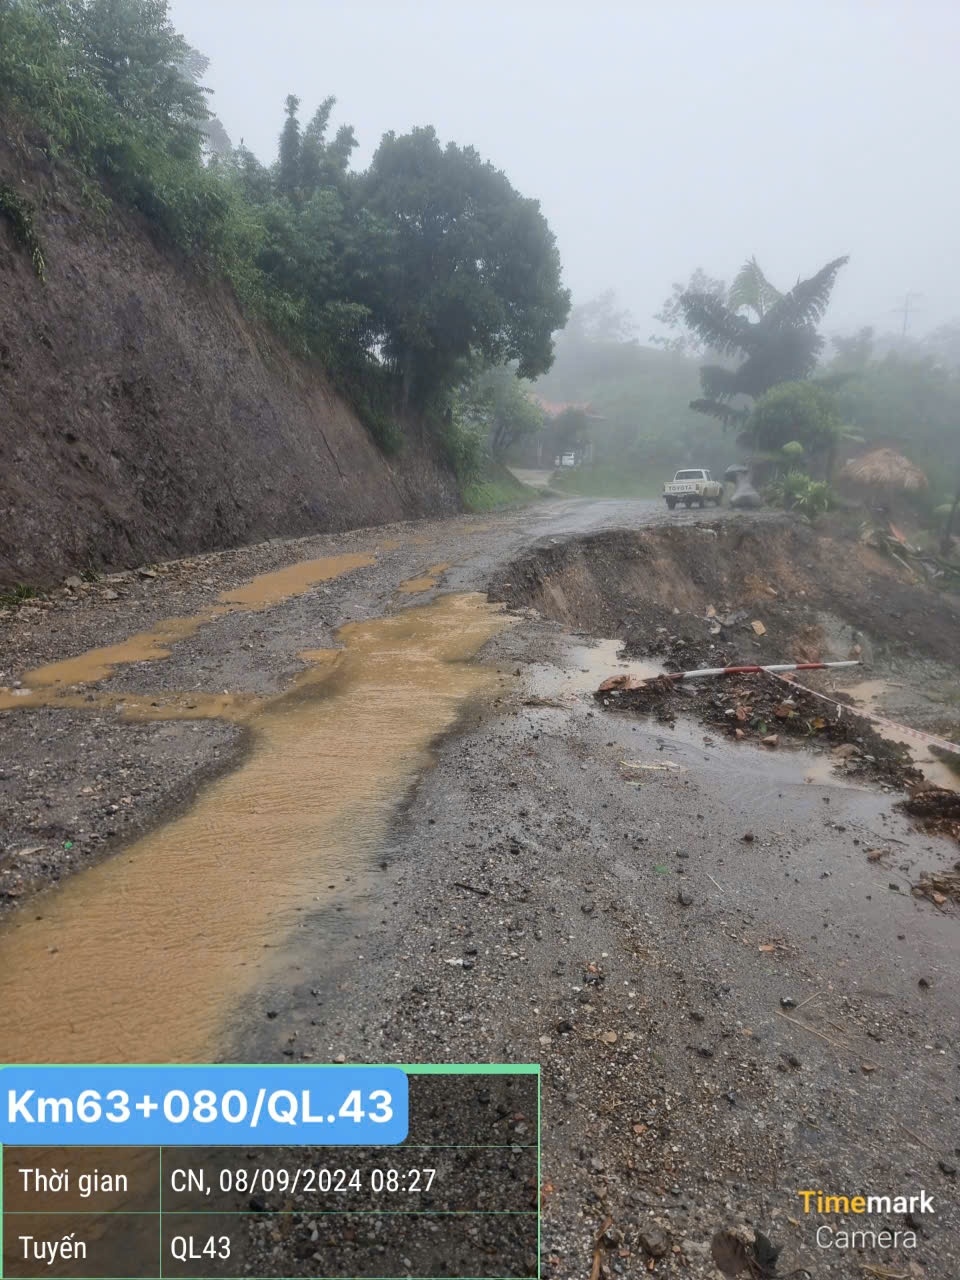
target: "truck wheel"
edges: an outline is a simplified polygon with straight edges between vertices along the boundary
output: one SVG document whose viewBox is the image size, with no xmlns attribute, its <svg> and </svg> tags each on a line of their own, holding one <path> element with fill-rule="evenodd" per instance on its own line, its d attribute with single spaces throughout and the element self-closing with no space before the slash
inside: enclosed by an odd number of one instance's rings
<svg viewBox="0 0 960 1280">
<path fill-rule="evenodd" d="M 666 499 L 666 504 L 669 510 L 674 510 L 676 503 L 676 499 L 668 497 Z"/>
<path fill-rule="evenodd" d="M 705 499 L 701 496 L 697 501 L 698 509 L 703 510 L 706 504 Z"/>
</svg>

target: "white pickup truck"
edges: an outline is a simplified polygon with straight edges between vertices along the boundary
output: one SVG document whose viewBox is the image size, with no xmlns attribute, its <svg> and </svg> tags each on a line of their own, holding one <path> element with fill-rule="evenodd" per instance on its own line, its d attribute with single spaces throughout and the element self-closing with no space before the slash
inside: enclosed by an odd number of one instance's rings
<svg viewBox="0 0 960 1280">
<path fill-rule="evenodd" d="M 673 481 L 665 484 L 663 494 L 668 508 L 672 510 L 680 503 L 692 507 L 695 503 L 702 509 L 709 500 L 720 506 L 723 500 L 724 492 L 723 485 L 718 481 L 713 480 L 709 471 L 704 469 L 686 469 L 676 471 Z"/>
</svg>

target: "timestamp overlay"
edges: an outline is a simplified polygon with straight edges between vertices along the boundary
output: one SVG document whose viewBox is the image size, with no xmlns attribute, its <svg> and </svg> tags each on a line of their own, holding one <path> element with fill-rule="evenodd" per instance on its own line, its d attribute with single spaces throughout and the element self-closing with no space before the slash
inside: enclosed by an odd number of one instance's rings
<svg viewBox="0 0 960 1280">
<path fill-rule="evenodd" d="M 482 1278 L 538 1275 L 539 1252 L 539 1069 L 537 1065 L 228 1065 L 0 1066 L 0 1218 L 2 1241 L 0 1278 L 70 1277 L 114 1280 L 257 1277 Z"/>
</svg>

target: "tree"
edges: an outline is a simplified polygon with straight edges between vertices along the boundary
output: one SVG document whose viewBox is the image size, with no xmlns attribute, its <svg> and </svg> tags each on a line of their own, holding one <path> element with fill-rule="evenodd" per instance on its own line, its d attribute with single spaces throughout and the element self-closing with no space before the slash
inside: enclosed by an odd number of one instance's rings
<svg viewBox="0 0 960 1280">
<path fill-rule="evenodd" d="M 520 376 L 531 378 L 549 368 L 553 358 L 553 333 L 565 323 L 569 310 L 569 294 L 561 285 L 559 256 L 554 238 L 536 202 L 518 195 L 503 173 L 484 161 L 472 147 L 442 146 L 430 126 L 402 136 L 386 133 L 362 182 L 363 205 L 388 228 L 387 258 L 368 277 L 363 298 L 378 321 L 383 352 L 401 376 L 404 401 L 422 406 L 456 382 L 460 365 L 470 357 L 485 365 L 516 362 Z"/>
<path fill-rule="evenodd" d="M 678 300 L 685 324 L 704 345 L 728 358 L 740 357 L 740 363 L 733 368 L 715 364 L 705 365 L 699 370 L 703 397 L 691 403 L 692 408 L 720 419 L 724 425 L 746 423 L 750 409 L 742 404 L 743 397 L 752 401 L 779 383 L 802 380 L 812 372 L 824 343 L 815 326 L 827 308 L 838 271 L 849 260 L 843 256 L 828 263 L 811 278 L 799 282 L 787 294 L 774 298 L 763 290 L 764 279 L 758 268 L 753 273 L 754 301 L 761 309 L 754 321 L 740 314 L 746 289 L 732 299 L 735 305 L 708 291 L 687 291 Z M 757 265 L 751 262 L 741 272 L 738 280 Z"/>
<path fill-rule="evenodd" d="M 298 115 L 300 100 L 297 96 L 292 94 L 287 96 L 285 103 L 286 118 L 280 135 L 276 177 L 276 191 L 292 199 L 300 187 L 301 136 Z"/>
<path fill-rule="evenodd" d="M 740 438 L 755 453 L 779 454 L 794 461 L 804 458 L 810 471 L 819 471 L 829 478 L 841 433 L 841 420 L 832 395 L 824 388 L 809 382 L 794 381 L 782 383 L 769 389 L 757 399 Z"/>
<path fill-rule="evenodd" d="M 619 307 L 614 290 L 607 290 L 589 301 L 572 308 L 564 332 L 565 339 L 574 342 L 624 342 L 634 338 L 636 325 L 630 311 Z"/>
<path fill-rule="evenodd" d="M 653 334 L 650 339 L 651 344 L 660 346 L 669 351 L 687 356 L 696 356 L 704 354 L 706 347 L 697 335 L 685 327 L 682 298 L 689 294 L 706 294 L 722 300 L 726 298 L 727 291 L 726 282 L 708 275 L 701 267 L 694 270 L 686 284 L 674 282 L 671 295 L 666 299 L 660 311 L 652 317 L 673 333 L 672 338 Z"/>
<path fill-rule="evenodd" d="M 751 310 L 759 320 L 773 306 L 782 299 L 783 295 L 767 280 L 755 257 L 751 257 L 740 269 L 729 290 L 726 301 L 730 309 L 735 312 L 745 309 Z"/>
<path fill-rule="evenodd" d="M 234 149 L 231 139 L 219 118 L 213 115 L 207 120 L 201 123 L 201 129 L 204 152 L 208 157 L 219 161 L 227 159 L 232 155 Z"/>
<path fill-rule="evenodd" d="M 312 194 L 325 182 L 325 137 L 331 113 L 335 103 L 335 98 L 331 96 L 323 100 L 304 131 L 300 151 L 300 180 L 304 192 Z"/>
<path fill-rule="evenodd" d="M 303 133 L 300 151 L 300 186 L 304 197 L 309 197 L 322 187 L 330 185 L 343 189 L 352 154 L 358 144 L 353 127 L 349 125 L 341 125 L 332 142 L 326 142 L 326 133 L 336 99 L 332 96 L 325 99 L 320 105 Z"/>
<path fill-rule="evenodd" d="M 76 25 L 75 34 L 86 63 L 126 118 L 149 128 L 163 127 L 168 133 L 170 146 L 180 155 L 197 154 L 201 123 L 208 118 L 207 91 L 198 83 L 205 66 L 194 79 L 191 72 L 207 60 L 190 47 L 169 21 L 166 0 L 88 0 L 81 6 L 57 6 L 58 13 L 71 8 Z"/>
<path fill-rule="evenodd" d="M 528 383 L 518 377 L 515 370 L 505 365 L 485 370 L 460 389 L 456 413 L 467 426 L 480 426 L 484 428 L 491 453 L 496 457 L 502 456 L 515 443 L 523 437 L 533 435 L 544 428 L 545 413 L 530 397 Z"/>
<path fill-rule="evenodd" d="M 233 150 L 232 143 L 222 121 L 208 110 L 205 118 L 195 122 L 202 136 L 204 153 L 209 158 L 225 159 L 230 156 Z M 203 86 L 203 80 L 210 64 L 210 58 L 188 45 L 178 67 L 180 74 L 199 88 L 203 94 L 208 95 L 212 92 Z"/>
</svg>

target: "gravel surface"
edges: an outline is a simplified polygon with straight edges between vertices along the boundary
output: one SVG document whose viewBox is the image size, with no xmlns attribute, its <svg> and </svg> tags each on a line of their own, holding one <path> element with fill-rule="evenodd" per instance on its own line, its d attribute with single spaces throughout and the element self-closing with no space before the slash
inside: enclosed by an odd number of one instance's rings
<svg viewBox="0 0 960 1280">
<path fill-rule="evenodd" d="M 297 557 L 380 549 L 377 562 L 261 613 L 239 613 L 203 628 L 165 660 L 121 669 L 107 685 L 270 694 L 299 670 L 298 651 L 329 644 L 338 624 L 427 599 L 395 595 L 398 583 L 448 561 L 438 590 L 475 590 L 492 581 L 520 618 L 485 647 L 481 660 L 505 673 L 500 698 L 464 706 L 459 729 L 436 746 L 435 764 L 397 804 L 396 820 L 374 857 L 356 870 L 345 903 L 303 913 L 270 982 L 234 1010 L 224 1061 L 540 1061 L 543 1070 L 542 1273 L 559 1277 L 655 1274 L 716 1279 L 726 1274 L 827 1277 L 890 1275 L 952 1280 L 960 1273 L 960 1214 L 957 1207 L 958 942 L 956 908 L 911 895 L 912 883 L 955 862 L 954 843 L 922 832 L 870 778 L 804 782 L 808 754 L 731 741 L 683 713 L 669 726 L 645 715 L 610 714 L 584 686 L 573 630 L 624 638 L 628 631 L 562 563 L 586 534 L 654 525 L 703 526 L 695 515 L 665 516 L 656 504 L 545 502 L 523 512 L 374 531 L 226 554 L 119 584 L 123 599 L 103 601 L 101 583 L 8 622 L 3 681 L 21 680 L 28 669 L 209 604 L 218 591 Z M 0 715 L 5 745 L 16 728 L 18 753 L 4 752 L 6 891 L 21 884 L 9 853 L 36 839 L 46 800 L 97 841 L 74 841 L 76 866 L 126 836 L 117 814 L 128 808 L 150 822 L 199 769 L 223 767 L 244 737 L 219 721 L 130 724 L 115 716 L 19 709 Z M 836 1218 L 803 1213 L 801 1189 L 836 1195 L 932 1195 L 934 1214 Z M 816 1228 L 916 1231 L 915 1247 L 817 1247 Z M 261 1225 L 253 1231 L 252 1254 L 287 1249 L 292 1275 L 310 1273 L 312 1232 L 306 1215 L 289 1247 Z M 903 598 L 934 635 L 948 634 L 954 606 L 929 592 Z M 911 658 L 862 628 L 879 675 Z M 443 1267 L 443 1239 L 427 1238 L 411 1265 Z M 640 609 L 663 580 L 647 567 L 630 593 Z M 662 606 L 701 616 L 708 601 L 689 596 Z M 932 643 L 922 662 L 947 664 Z M 518 1258 L 511 1273 L 528 1274 L 529 1258 Z"/>
<path fill-rule="evenodd" d="M 207 622 L 173 646 L 169 658 L 119 665 L 111 676 L 80 687 L 81 698 L 171 692 L 271 696 L 285 689 L 304 667 L 300 651 L 331 646 L 338 626 L 422 602 L 436 593 L 397 596 L 399 584 L 442 562 L 451 565 L 439 581 L 444 591 L 482 590 L 494 569 L 529 544 L 592 529 L 647 526 L 664 519 L 657 503 L 546 501 L 505 515 L 417 522 L 301 539 L 288 539 L 143 567 L 88 582 L 72 576 L 64 587 L 15 607 L 0 607 L 0 690 L 22 691 L 34 669 L 147 632 L 171 618 L 193 618 L 216 606 L 220 595 L 294 562 L 348 554 L 369 554 L 376 562 L 320 584 L 267 609 L 237 611 Z M 114 709 L 98 715 L 16 706 L 0 712 L 0 915 L 24 901 L 34 890 L 100 858 L 135 833 L 148 829 L 190 798 L 196 785 L 240 758 L 245 737 L 239 726 L 219 723 L 132 723 Z M 696 519 L 689 514 L 670 517 L 676 524 Z"/>
<path fill-rule="evenodd" d="M 921 840 L 879 790 L 804 784 L 793 759 L 703 740 L 703 734 L 603 715 L 582 695 L 553 707 L 525 707 L 521 690 L 503 711 L 447 743 L 396 825 L 386 868 L 371 870 L 354 938 L 319 914 L 296 945 L 288 980 L 267 991 L 243 1020 L 234 1051 L 267 1060 L 439 1060 L 540 1061 L 544 1075 L 544 1274 L 587 1275 L 599 1236 L 603 1274 L 637 1274 L 656 1257 L 656 1274 L 714 1277 L 710 1241 L 721 1228 L 753 1241 L 757 1229 L 783 1250 L 776 1275 L 852 1276 L 857 1255 L 815 1246 L 816 1218 L 804 1217 L 797 1191 L 931 1193 L 937 1207 L 912 1250 L 867 1250 L 862 1260 L 945 1280 L 959 1272 L 955 1183 L 957 1036 L 956 919 L 909 895 L 920 866 L 946 864 L 950 848 Z M 492 645 L 488 660 L 511 663 L 522 653 L 557 657 L 557 633 L 530 622 Z M 903 1216 L 853 1224 L 904 1229 Z M 679 765 L 637 773 L 622 761 Z M 315 946 L 323 937 L 339 937 L 335 957 Z"/>
</svg>

